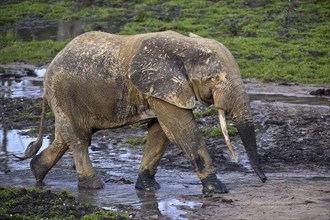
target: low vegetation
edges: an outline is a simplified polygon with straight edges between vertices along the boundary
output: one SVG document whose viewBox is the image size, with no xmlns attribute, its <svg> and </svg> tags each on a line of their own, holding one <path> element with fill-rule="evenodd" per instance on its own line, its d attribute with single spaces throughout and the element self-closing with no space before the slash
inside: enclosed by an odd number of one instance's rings
<svg viewBox="0 0 330 220">
<path fill-rule="evenodd" d="M 223 134 L 220 127 L 211 128 L 209 127 L 205 127 L 201 128 L 201 130 L 203 133 L 203 134 L 210 138 L 217 138 L 223 136 Z M 227 128 L 229 136 L 233 136 L 238 135 L 238 132 L 236 128 L 231 124 L 227 124 Z"/>
<path fill-rule="evenodd" d="M 129 139 L 125 142 L 127 143 L 134 146 L 140 145 L 144 145 L 146 143 L 147 139 L 147 137 L 142 137 L 140 138 L 135 138 Z"/>
<path fill-rule="evenodd" d="M 110 210 L 106 210 L 87 204 L 77 202 L 74 196 L 70 192 L 66 191 L 57 192 L 45 191 L 34 187 L 27 189 L 5 188 L 0 186 L 0 219 L 71 219 L 69 220 L 78 219 L 82 219 L 86 220 L 97 219 L 122 220 L 129 219 L 129 217 L 126 213 L 120 214 Z"/>
<path fill-rule="evenodd" d="M 34 103 L 29 105 L 23 106 L 18 115 L 20 119 L 38 119 L 38 122 L 41 116 L 42 110 L 42 100 L 40 99 Z M 54 117 L 54 114 L 49 107 L 46 110 L 46 119 Z"/>
<path fill-rule="evenodd" d="M 208 108 L 204 111 L 198 111 L 194 112 L 194 117 L 198 119 L 199 118 L 205 117 L 207 116 L 211 116 L 217 114 L 218 114 L 218 110 L 214 107 L 209 107 L 211 108 Z"/>
<path fill-rule="evenodd" d="M 85 31 L 94 30 L 102 30 L 120 34 L 134 34 L 157 31 L 174 30 L 186 35 L 190 32 L 206 37 L 215 39 L 225 44 L 232 52 L 236 58 L 241 68 L 242 76 L 258 78 L 267 81 L 292 81 L 304 83 L 330 83 L 330 30 L 330 2 L 326 0 L 309 0 L 291 1 L 273 0 L 269 1 L 261 0 L 242 0 L 236 1 L 230 0 L 222 1 L 200 0 L 193 1 L 187 0 L 168 0 L 164 1 L 150 0 L 145 1 L 137 0 L 128 1 L 118 0 L 93 1 L 87 0 L 76 1 L 72 0 L 56 1 L 31 0 L 27 1 L 6 1 L 0 5 L 0 29 L 2 33 L 0 39 L 0 63 L 22 62 L 40 65 L 50 62 L 57 52 L 61 50 L 70 39 L 65 42 L 55 42 L 51 40 L 23 42 L 15 40 L 15 28 L 20 21 L 44 21 L 65 20 L 70 21 L 82 19 L 91 21 L 85 27 Z"/>
</svg>

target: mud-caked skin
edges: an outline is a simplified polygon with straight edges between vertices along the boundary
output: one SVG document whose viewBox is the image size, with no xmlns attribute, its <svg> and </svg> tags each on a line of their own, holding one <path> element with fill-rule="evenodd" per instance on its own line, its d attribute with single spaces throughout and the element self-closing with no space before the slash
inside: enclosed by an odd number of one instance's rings
<svg viewBox="0 0 330 220">
<path fill-rule="evenodd" d="M 52 145 L 44 150 L 43 152 L 39 154 L 34 156 L 30 162 L 30 167 L 37 181 L 38 182 L 42 182 L 44 178 L 52 167 L 56 164 L 56 163 L 66 151 L 69 148 L 65 145 L 59 145 L 62 147 L 53 147 L 57 145 L 57 140 L 56 137 Z M 58 151 L 53 151 L 53 149 L 57 150 Z M 49 158 L 53 158 L 50 161 Z"/>
<path fill-rule="evenodd" d="M 33 175 L 34 175 L 37 182 L 42 182 L 44 178 L 48 172 L 51 168 L 46 165 L 48 164 L 45 164 L 40 161 L 38 161 L 38 158 L 41 158 L 40 155 L 36 155 L 31 161 L 30 163 L 30 167 L 32 171 Z"/>
<path fill-rule="evenodd" d="M 214 194 L 215 193 L 227 193 L 229 192 L 226 186 L 221 181 L 217 179 L 216 175 L 213 174 L 209 176 L 202 180 L 203 192 L 204 195 L 210 196 Z"/>
<path fill-rule="evenodd" d="M 150 172 L 151 171 L 146 170 L 140 173 L 139 173 L 136 184 L 135 183 L 135 188 L 139 190 L 145 190 L 152 191 L 160 189 L 160 186 L 158 182 L 156 182 L 155 178 L 155 174 L 151 175 Z"/>
<path fill-rule="evenodd" d="M 41 182 L 49 171 L 69 148 L 72 152 L 78 179 L 79 188 L 99 189 L 105 185 L 98 177 L 89 157 L 88 150 L 93 133 L 98 130 L 116 128 L 137 123 L 148 123 L 148 135 L 136 185 L 137 189 L 158 189 L 159 185 L 155 179 L 157 167 L 170 141 L 178 146 L 190 160 L 203 185 L 203 193 L 223 193 L 228 191 L 218 179 L 205 143 L 192 111 L 196 105 L 196 99 L 207 105 L 213 104 L 218 109 L 220 122 L 229 150 L 233 151 L 226 135 L 225 113 L 229 112 L 236 125 L 253 168 L 261 180 L 265 181 L 266 177 L 261 168 L 258 157 L 251 110 L 237 63 L 226 47 L 219 42 L 194 35 L 188 37 L 172 31 L 167 31 L 129 36 L 123 36 L 100 32 L 91 32 L 80 35 L 73 40 L 56 56 L 47 69 L 44 79 L 44 92 L 42 114 L 38 139 L 29 145 L 24 156 L 18 158 L 25 159 L 32 157 L 31 168 L 37 181 Z M 42 137 L 47 105 L 51 108 L 55 116 L 55 137 L 52 144 L 35 157 L 42 144 Z"/>
</svg>

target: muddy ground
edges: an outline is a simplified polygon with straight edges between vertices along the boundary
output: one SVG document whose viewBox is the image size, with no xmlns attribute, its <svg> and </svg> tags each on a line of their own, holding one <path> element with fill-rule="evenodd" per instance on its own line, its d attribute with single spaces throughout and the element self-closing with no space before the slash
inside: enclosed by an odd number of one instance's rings
<svg viewBox="0 0 330 220">
<path fill-rule="evenodd" d="M 264 184 L 252 173 L 238 137 L 233 137 L 234 147 L 239 159 L 238 163 L 233 161 L 222 138 L 212 138 L 204 135 L 219 178 L 226 184 L 230 191 L 228 194 L 217 195 L 212 197 L 204 197 L 201 192 L 201 184 L 197 181 L 183 183 L 183 190 L 194 190 L 189 194 L 178 194 L 177 198 L 187 201 L 193 201 L 200 205 L 194 206 L 178 205 L 185 212 L 178 217 L 171 218 L 202 219 L 330 219 L 330 112 L 329 97 L 311 96 L 310 92 L 320 89 L 330 89 L 330 85 L 302 85 L 286 83 L 263 83 L 253 80 L 246 80 L 246 86 L 251 98 L 251 104 L 255 121 L 262 165 L 269 180 Z M 1 108 L 1 121 L 3 129 L 23 129 L 38 128 L 38 118 L 32 119 L 24 119 L 20 113 L 26 106 L 35 104 L 41 99 L 27 98 L 1 98 L 0 102 Z M 146 133 L 146 129 L 143 125 L 114 130 L 100 131 L 94 135 L 93 140 L 100 142 L 110 142 L 114 145 L 119 145 L 129 138 L 143 137 Z M 166 170 L 171 170 L 176 173 L 192 172 L 192 167 L 181 151 L 175 145 L 170 145 L 161 161 L 160 168 Z M 126 211 L 135 219 L 167 219 L 171 217 L 163 216 L 156 203 L 147 203 L 147 206 L 156 206 L 155 210 L 145 209 L 143 204 L 138 208 L 127 205 L 116 205 L 117 209 Z M 31 174 L 25 171 L 12 171 L 2 166 L 0 170 L 0 185 L 8 186 L 11 178 L 19 179 Z M 211 115 L 197 120 L 200 127 L 216 127 L 218 123 L 217 115 Z M 65 179 L 67 174 L 59 167 L 55 167 L 56 171 L 49 174 L 48 178 L 54 180 Z M 47 117 L 47 134 L 51 136 L 52 132 L 53 117 Z M 160 178 L 161 186 L 171 185 L 171 181 L 164 181 Z M 32 108 L 33 114 L 39 115 L 41 110 Z M 205 107 L 199 106 L 195 111 L 205 111 Z M 132 180 L 125 183 L 133 188 Z M 110 180 L 114 185 L 123 183 Z M 70 164 L 60 166 L 71 166 Z"/>
</svg>

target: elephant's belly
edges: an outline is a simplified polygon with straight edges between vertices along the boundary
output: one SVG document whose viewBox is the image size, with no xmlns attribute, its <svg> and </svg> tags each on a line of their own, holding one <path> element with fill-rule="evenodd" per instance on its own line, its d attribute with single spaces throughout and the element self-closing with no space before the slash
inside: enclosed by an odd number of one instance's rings
<svg viewBox="0 0 330 220">
<path fill-rule="evenodd" d="M 98 116 L 94 115 L 92 121 L 92 128 L 103 129 L 117 128 L 120 127 L 130 125 L 137 123 L 142 123 L 147 122 L 152 119 L 156 118 L 152 111 L 148 109 L 143 111 L 134 114 L 133 115 L 131 111 L 123 112 L 119 112 L 115 115 L 111 115 L 111 117 L 99 118 Z"/>
</svg>

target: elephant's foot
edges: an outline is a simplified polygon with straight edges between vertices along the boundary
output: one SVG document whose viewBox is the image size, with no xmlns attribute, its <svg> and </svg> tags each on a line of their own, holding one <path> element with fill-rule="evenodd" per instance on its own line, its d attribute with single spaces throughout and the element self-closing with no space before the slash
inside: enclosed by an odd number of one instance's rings
<svg viewBox="0 0 330 220">
<path fill-rule="evenodd" d="M 139 172 L 138 178 L 136 183 L 135 188 L 141 190 L 146 190 L 151 191 L 160 189 L 160 186 L 158 182 L 157 183 L 154 176 L 156 175 L 152 175 L 151 176 L 150 171 L 146 170 L 140 173 Z"/>
<path fill-rule="evenodd" d="M 92 175 L 94 176 L 82 177 L 78 177 L 78 188 L 81 189 L 103 189 L 105 186 L 104 182 L 96 175 Z"/>
<path fill-rule="evenodd" d="M 34 175 L 37 182 L 38 183 L 43 183 L 43 180 L 46 175 L 51 168 L 52 166 L 48 163 L 45 161 L 43 161 L 44 156 L 43 158 L 40 153 L 39 155 L 34 156 L 30 163 L 30 167 Z"/>
<path fill-rule="evenodd" d="M 211 175 L 202 180 L 203 190 L 203 194 L 206 196 L 210 196 L 215 193 L 228 193 L 228 190 L 226 186 L 219 180 L 217 178 L 215 174 L 211 174 Z"/>
</svg>

